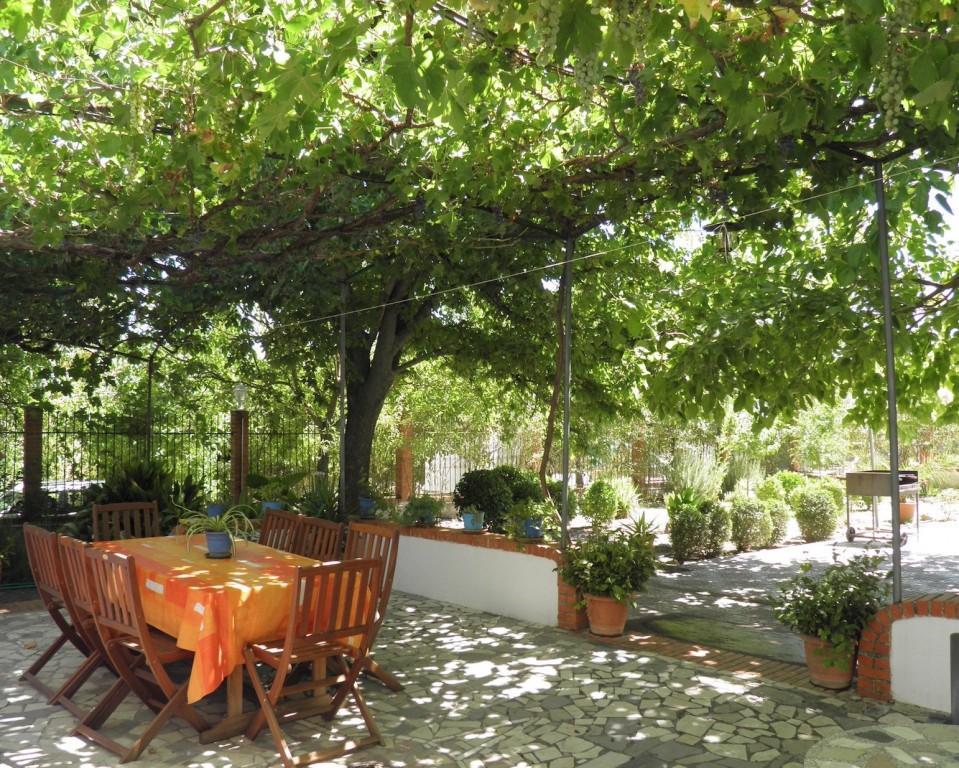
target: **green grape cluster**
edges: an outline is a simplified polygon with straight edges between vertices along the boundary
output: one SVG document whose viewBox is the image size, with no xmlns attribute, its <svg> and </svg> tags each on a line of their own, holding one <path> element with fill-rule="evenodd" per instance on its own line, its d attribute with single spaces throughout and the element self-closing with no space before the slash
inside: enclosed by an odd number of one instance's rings
<svg viewBox="0 0 959 768">
<path fill-rule="evenodd" d="M 537 34 L 540 44 L 540 57 L 545 61 L 550 60 L 556 50 L 562 12 L 562 4 L 557 0 L 537 0 L 534 10 L 534 21 Z"/>
<path fill-rule="evenodd" d="M 917 0 L 898 0 L 886 18 L 887 50 L 881 73 L 878 94 L 879 107 L 885 130 L 894 133 L 898 128 L 907 79 L 907 64 L 904 54 L 905 35 L 903 31 L 912 24 L 918 7 Z"/>
<path fill-rule="evenodd" d="M 613 0 L 611 5 L 612 19 L 616 35 L 625 43 L 633 48 L 636 52 L 636 60 L 643 64 L 645 43 L 648 32 L 652 10 L 649 0 Z"/>
<path fill-rule="evenodd" d="M 602 77 L 598 58 L 579 56 L 574 63 L 573 68 L 574 79 L 578 87 L 585 93 L 591 95 L 600 83 Z"/>
</svg>

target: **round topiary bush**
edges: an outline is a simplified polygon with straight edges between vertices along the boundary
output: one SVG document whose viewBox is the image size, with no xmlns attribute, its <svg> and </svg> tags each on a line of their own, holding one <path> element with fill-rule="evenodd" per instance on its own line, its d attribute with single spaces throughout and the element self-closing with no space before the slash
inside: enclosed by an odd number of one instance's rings
<svg viewBox="0 0 959 768">
<path fill-rule="evenodd" d="M 765 546 L 773 546 L 783 541 L 786 537 L 791 511 L 788 505 L 782 499 L 772 499 L 763 501 L 769 515 L 771 523 L 770 537 Z"/>
<path fill-rule="evenodd" d="M 472 506 L 486 514 L 484 520 L 487 528 L 494 532 L 504 532 L 506 516 L 513 502 L 513 495 L 509 486 L 500 473 L 493 470 L 480 469 L 465 473 L 455 487 L 453 497 L 454 506 L 460 511 Z"/>
<path fill-rule="evenodd" d="M 795 498 L 795 514 L 803 539 L 808 542 L 824 541 L 831 537 L 835 530 L 839 517 L 840 507 L 836 505 L 833 496 L 827 489 L 812 487 L 799 492 Z"/>
<path fill-rule="evenodd" d="M 725 543 L 730 540 L 732 527 L 730 511 L 726 505 L 716 501 L 707 501 L 700 506 L 700 510 L 706 519 L 706 531 L 703 554 L 706 558 L 715 557 L 722 554 Z"/>
<path fill-rule="evenodd" d="M 542 501 L 542 495 L 538 480 L 534 474 L 509 465 L 500 465 L 490 471 L 502 478 L 511 491 L 513 503 L 525 501 Z"/>
<path fill-rule="evenodd" d="M 731 514 L 731 537 L 738 551 L 746 551 L 763 547 L 770 540 L 772 533 L 772 521 L 764 503 L 758 499 L 745 496 L 738 496 L 733 499 Z"/>
<path fill-rule="evenodd" d="M 700 508 L 701 504 L 698 498 L 689 491 L 668 494 L 665 499 L 669 523 L 669 532 L 673 557 L 679 563 L 701 558 L 706 548 L 708 529 L 707 517 Z"/>
<path fill-rule="evenodd" d="M 581 507 L 582 514 L 595 526 L 605 527 L 617 516 L 617 495 L 615 490 L 608 482 L 601 480 L 595 480 L 587 489 L 583 496 Z"/>
<path fill-rule="evenodd" d="M 787 499 L 792 492 L 806 483 L 806 479 L 801 473 L 786 470 L 778 472 L 772 476 L 780 483 L 784 490 L 785 496 Z"/>
<path fill-rule="evenodd" d="M 756 497 L 763 501 L 769 501 L 776 500 L 785 501 L 786 497 L 785 489 L 779 479 L 775 476 L 770 476 L 765 478 L 756 486 L 755 493 Z"/>
</svg>

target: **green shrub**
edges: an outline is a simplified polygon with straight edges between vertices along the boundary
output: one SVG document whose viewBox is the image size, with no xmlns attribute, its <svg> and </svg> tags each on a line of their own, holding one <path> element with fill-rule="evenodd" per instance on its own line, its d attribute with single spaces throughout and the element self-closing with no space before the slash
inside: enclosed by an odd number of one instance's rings
<svg viewBox="0 0 959 768">
<path fill-rule="evenodd" d="M 730 540 L 731 532 L 731 515 L 727 506 L 717 501 L 705 501 L 699 509 L 706 519 L 706 533 L 703 554 L 706 558 L 715 557 L 722 554 L 725 543 Z"/>
<path fill-rule="evenodd" d="M 781 542 L 785 539 L 788 529 L 788 523 L 791 516 L 791 511 L 789 507 L 783 500 L 774 498 L 770 500 L 762 500 L 770 517 L 771 525 L 770 536 L 765 545 L 766 546 L 773 546 Z"/>
<path fill-rule="evenodd" d="M 755 493 L 756 497 L 763 501 L 768 501 L 777 500 L 785 502 L 786 498 L 786 492 L 779 478 L 775 476 L 769 476 L 764 479 L 756 486 Z"/>
<path fill-rule="evenodd" d="M 606 527 L 617 515 L 617 496 L 613 487 L 607 482 L 603 480 L 596 480 L 587 488 L 582 500 L 582 514 L 596 527 Z"/>
<path fill-rule="evenodd" d="M 562 480 L 547 480 L 547 488 L 549 492 L 550 500 L 558 512 L 561 512 L 562 502 Z M 570 519 L 576 515 L 579 503 L 578 497 L 572 484 L 569 486 L 569 493 L 568 502 Z"/>
<path fill-rule="evenodd" d="M 510 490 L 513 502 L 518 502 L 526 500 L 540 501 L 543 499 L 538 478 L 531 472 L 525 471 L 509 465 L 501 465 L 494 468 L 492 472 L 502 478 Z"/>
<path fill-rule="evenodd" d="M 607 596 L 620 601 L 628 601 L 634 593 L 643 589 L 647 581 L 655 573 L 656 561 L 654 546 L 654 534 L 643 518 L 634 524 L 631 529 L 620 530 L 612 534 L 596 533 L 572 545 L 565 554 L 564 561 L 557 569 L 564 581 L 576 589 L 579 595 Z"/>
<path fill-rule="evenodd" d="M 810 480 L 807 485 L 808 487 L 826 490 L 830 494 L 837 509 L 843 509 L 845 502 L 845 493 L 843 484 L 837 479 L 830 477 L 821 477 Z"/>
<path fill-rule="evenodd" d="M 429 527 L 434 525 L 442 510 L 443 505 L 440 500 L 429 496 L 413 496 L 397 514 L 398 520 L 401 524 Z"/>
<path fill-rule="evenodd" d="M 772 522 L 769 512 L 763 502 L 754 498 L 741 495 L 733 497 L 731 515 L 731 537 L 738 551 L 746 551 L 763 547 L 770 540 L 772 533 Z"/>
<path fill-rule="evenodd" d="M 839 517 L 840 508 L 835 503 L 833 496 L 827 489 L 812 487 L 799 492 L 796 498 L 795 514 L 803 539 L 808 542 L 824 541 L 831 537 L 835 530 Z"/>
<path fill-rule="evenodd" d="M 500 472 L 482 469 L 468 472 L 461 477 L 454 490 L 453 501 L 457 509 L 461 511 L 471 506 L 485 513 L 485 524 L 490 531 L 501 533 L 505 532 L 505 518 L 513 502 L 512 490 Z"/>
<path fill-rule="evenodd" d="M 701 510 L 701 501 L 690 489 L 684 491 L 667 494 L 665 501 L 669 522 L 669 532 L 674 560 L 680 563 L 701 558 L 706 548 L 708 520 Z"/>
<path fill-rule="evenodd" d="M 337 477 L 325 476 L 314 476 L 311 488 L 293 505 L 298 512 L 306 516 L 330 520 L 338 522 L 346 522 L 346 517 L 340 509 Z"/>
<path fill-rule="evenodd" d="M 505 520 L 505 533 L 513 539 L 520 540 L 526 538 L 525 521 L 529 520 L 540 527 L 545 539 L 555 541 L 559 540 L 560 534 L 560 519 L 556 509 L 549 501 L 536 501 L 528 498 L 514 503 L 511 507 Z"/>
<path fill-rule="evenodd" d="M 616 497 L 616 518 L 627 518 L 637 503 L 637 498 L 634 485 L 631 478 L 623 476 L 610 478 L 606 481 L 614 490 Z"/>
<path fill-rule="evenodd" d="M 726 472 L 725 466 L 717 460 L 714 451 L 708 447 L 683 447 L 676 451 L 668 472 L 667 480 L 672 491 L 677 492 L 691 491 L 704 500 L 718 499 Z"/>
<path fill-rule="evenodd" d="M 782 470 L 771 477 L 779 481 L 784 490 L 785 496 L 788 500 L 789 495 L 796 489 L 805 484 L 806 478 L 800 473 L 787 470 Z"/>
</svg>

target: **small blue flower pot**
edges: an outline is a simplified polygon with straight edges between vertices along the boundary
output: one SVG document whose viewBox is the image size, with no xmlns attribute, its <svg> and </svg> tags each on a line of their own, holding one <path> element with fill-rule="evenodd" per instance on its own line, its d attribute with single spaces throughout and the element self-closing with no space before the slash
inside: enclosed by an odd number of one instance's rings
<svg viewBox="0 0 959 768">
<path fill-rule="evenodd" d="M 284 510 L 284 503 L 280 501 L 262 501 L 261 504 L 261 511 L 264 512 L 268 510 Z"/>
<path fill-rule="evenodd" d="M 358 500 L 358 504 L 359 514 L 361 518 L 371 518 L 375 517 L 375 509 L 376 503 L 374 499 L 367 497 L 360 497 Z"/>
<path fill-rule="evenodd" d="M 232 556 L 232 541 L 229 533 L 220 531 L 207 531 L 206 536 L 208 557 L 217 558 L 226 558 Z"/>
<path fill-rule="evenodd" d="M 206 510 L 207 515 L 211 517 L 218 517 L 222 515 L 226 510 L 226 505 L 222 504 L 208 504 Z"/>
<path fill-rule="evenodd" d="M 524 520 L 523 525 L 524 537 L 530 539 L 535 539 L 542 538 L 543 534 L 541 524 L 539 521 L 535 521 L 528 518 Z"/>
<path fill-rule="evenodd" d="M 484 524 L 484 512 L 478 512 L 474 513 L 470 512 L 463 512 L 462 517 L 465 531 L 482 531 Z"/>
</svg>

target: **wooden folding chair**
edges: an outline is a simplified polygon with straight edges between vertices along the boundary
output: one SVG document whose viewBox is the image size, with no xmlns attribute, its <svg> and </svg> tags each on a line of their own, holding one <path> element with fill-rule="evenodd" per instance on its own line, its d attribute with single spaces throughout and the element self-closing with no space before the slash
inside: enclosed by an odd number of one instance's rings
<svg viewBox="0 0 959 768">
<path fill-rule="evenodd" d="M 110 541 L 122 539 L 154 537 L 161 535 L 158 505 L 155 501 L 128 502 L 107 504 L 94 504 L 92 512 L 93 541 Z"/>
<path fill-rule="evenodd" d="M 343 526 L 341 524 L 319 518 L 303 517 L 300 522 L 301 527 L 298 545 L 295 553 L 320 561 L 331 561 L 339 558 Z"/>
<path fill-rule="evenodd" d="M 302 516 L 288 511 L 270 509 L 265 512 L 261 525 L 258 543 L 270 547 L 287 552 L 295 552 L 297 548 L 301 529 Z"/>
<path fill-rule="evenodd" d="M 269 728 L 285 768 L 329 760 L 383 742 L 362 695 L 356 686 L 358 675 L 368 665 L 370 643 L 375 626 L 381 578 L 381 562 L 374 559 L 356 560 L 298 568 L 290 602 L 290 613 L 285 639 L 274 642 L 253 644 L 244 649 L 245 665 L 261 707 L 251 721 L 246 734 L 253 741 L 265 726 Z M 294 756 L 287 743 L 281 723 L 319 714 L 329 722 L 337 713 L 348 696 L 353 696 L 370 736 L 322 751 Z M 288 675 L 296 664 L 312 664 L 312 680 L 285 685 Z M 276 670 L 268 691 L 261 682 L 256 666 L 258 661 Z M 280 703 L 282 698 L 312 691 L 313 696 Z M 336 659 L 338 672 L 327 674 L 327 662 Z M 332 696 L 325 695 L 328 689 L 333 689 Z"/>
<path fill-rule="evenodd" d="M 62 705 L 81 721 L 88 713 L 71 698 L 100 666 L 112 670 L 95 624 L 92 593 L 88 576 L 89 562 L 86 553 L 90 545 L 72 537 L 61 535 L 58 540 L 59 562 L 58 572 L 64 604 L 74 627 L 90 651 L 88 656 L 70 677 L 50 698 L 50 703 Z"/>
<path fill-rule="evenodd" d="M 399 541 L 399 529 L 394 526 L 386 526 L 370 523 L 362 523 L 353 521 L 349 525 L 344 555 L 344 560 L 355 558 L 375 558 L 381 560 L 383 567 L 381 574 L 382 581 L 376 625 L 371 642 L 371 648 L 374 643 L 384 620 L 391 593 L 398 553 Z M 393 691 L 399 691 L 404 688 L 397 678 L 371 658 L 368 667 L 368 674 L 381 682 Z"/>
<path fill-rule="evenodd" d="M 63 646 L 68 641 L 85 656 L 90 655 L 90 648 L 77 630 L 63 614 L 66 609 L 59 576 L 57 534 L 27 523 L 22 527 L 28 560 L 35 584 L 44 605 L 61 633 L 19 679 L 30 684 L 50 700 L 57 692 L 38 678 L 39 673 Z"/>
<path fill-rule="evenodd" d="M 175 715 L 185 720 L 198 731 L 206 730 L 210 725 L 186 702 L 187 682 L 177 685 L 170 677 L 165 666 L 178 661 L 192 659 L 193 653 L 176 647 L 174 639 L 148 627 L 144 618 L 133 559 L 121 554 L 105 552 L 91 548 L 87 553 L 96 626 L 105 651 L 120 679 L 104 700 L 77 725 L 73 735 L 82 735 L 118 755 L 121 763 L 135 760 L 158 733 L 169 718 Z M 131 690 L 156 714 L 142 735 L 129 746 L 122 745 L 99 730 L 118 705 Z"/>
</svg>

